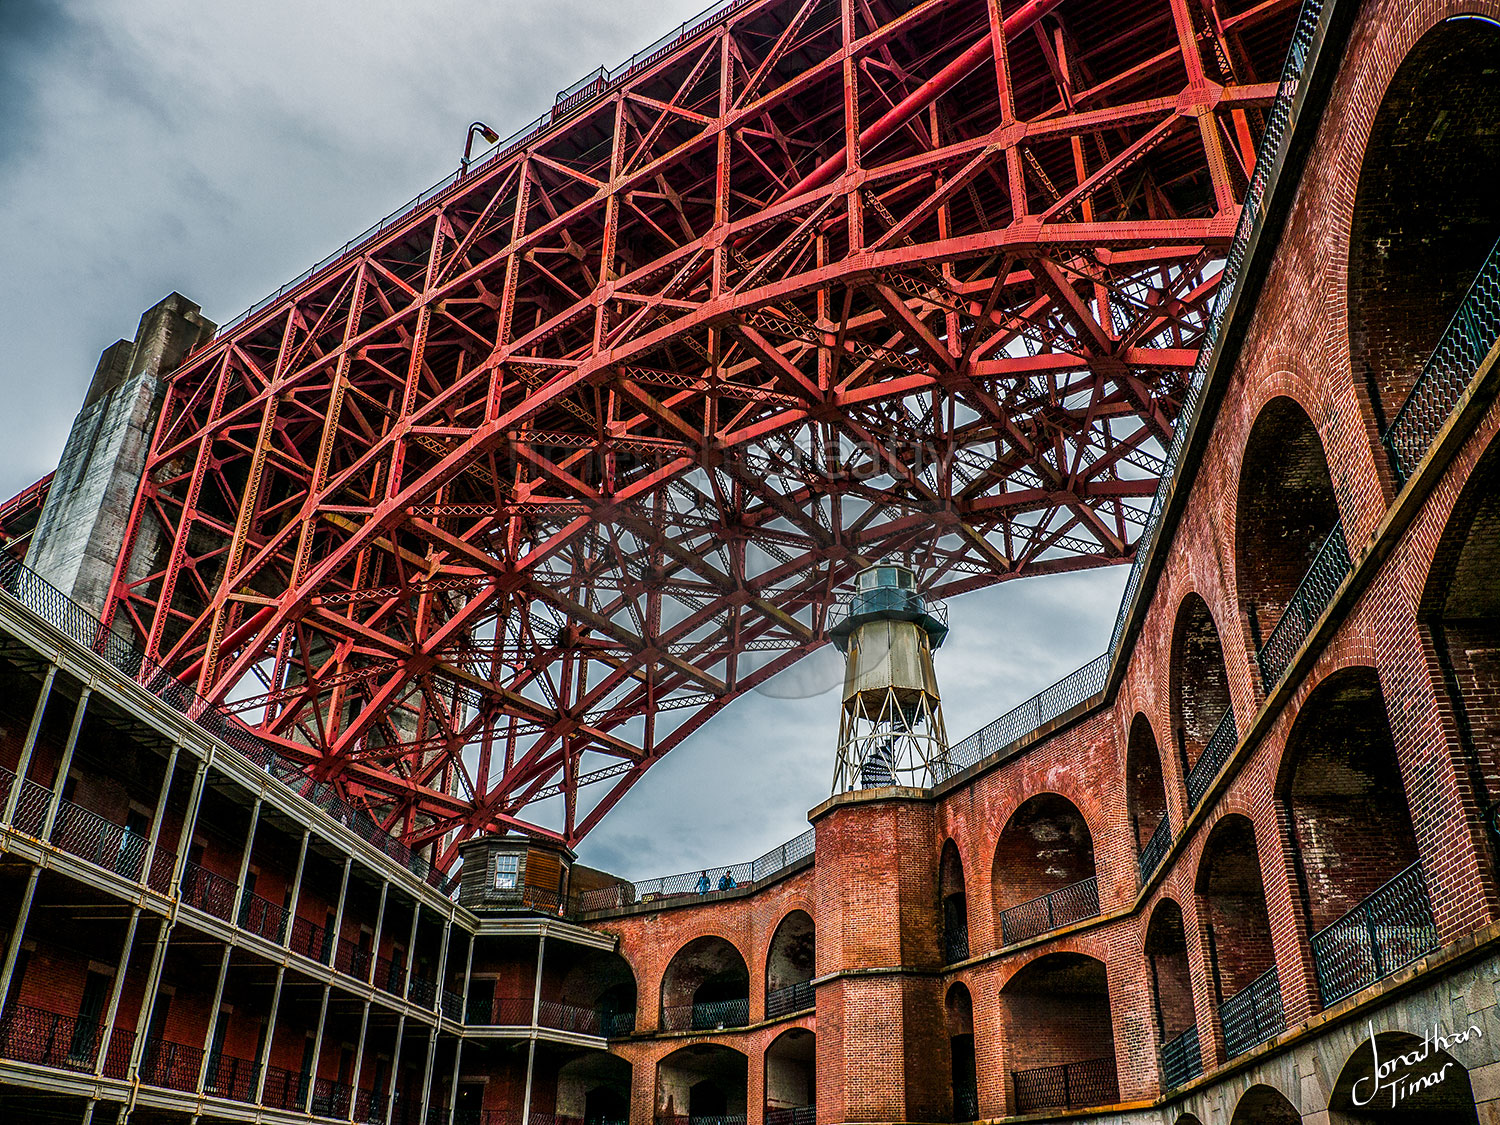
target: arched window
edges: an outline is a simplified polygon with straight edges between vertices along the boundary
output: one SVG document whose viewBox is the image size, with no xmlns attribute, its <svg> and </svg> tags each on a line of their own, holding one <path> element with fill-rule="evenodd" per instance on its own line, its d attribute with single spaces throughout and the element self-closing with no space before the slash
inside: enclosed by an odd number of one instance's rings
<svg viewBox="0 0 1500 1125">
<path fill-rule="evenodd" d="M 813 919 L 803 910 L 794 910 L 787 915 L 778 926 L 771 940 L 766 961 L 766 1018 L 773 1019 L 814 1007 L 814 999 L 811 981 L 814 974 L 815 937 Z"/>
<path fill-rule="evenodd" d="M 741 1027 L 749 1022 L 748 973 L 744 959 L 737 949 L 727 941 L 715 936 L 703 936 L 689 943 L 675 954 L 664 973 L 661 989 L 661 1027 L 665 1030 L 711 1030 L 722 1027 Z"/>
<path fill-rule="evenodd" d="M 1461 18 L 1439 23 L 1413 47 L 1389 84 L 1368 139 L 1355 198 L 1348 268 L 1350 349 L 1355 379 L 1369 388 L 1379 426 L 1384 429 L 1396 415 L 1452 315 L 1500 233 L 1500 141 L 1492 126 L 1500 115 L 1500 79 L 1493 62 L 1500 53 L 1500 27 L 1485 19 Z"/>
<path fill-rule="evenodd" d="M 1263 408 L 1251 432 L 1241 462 L 1235 530 L 1235 558 L 1238 593 L 1267 690 L 1277 682 L 1350 565 L 1339 522 L 1339 512 L 1321 440 L 1305 410 L 1290 397 L 1276 397 Z"/>
<path fill-rule="evenodd" d="M 1448 1053 L 1424 1043 L 1421 1038 L 1404 1032 L 1377 1033 L 1373 1049 L 1368 1038 L 1350 1054 L 1335 1083 L 1328 1105 L 1334 1120 L 1346 1125 L 1479 1125 L 1469 1072 Z M 1382 1081 L 1375 1076 L 1375 1055 L 1377 1051 L 1382 1062 L 1409 1054 L 1425 1056 L 1418 1067 L 1402 1067 Z M 1393 1108 L 1390 1084 L 1399 1078 L 1402 1082 Z"/>
<path fill-rule="evenodd" d="M 955 983 L 949 989 L 945 999 L 945 1012 L 951 1059 L 952 1119 L 956 1122 L 967 1122 L 979 1117 L 975 1039 L 974 1035 L 972 997 L 967 987 L 961 983 Z"/>
<path fill-rule="evenodd" d="M 1200 917 L 1206 926 L 1212 981 L 1218 1000 L 1228 1059 L 1235 1057 L 1284 1030 L 1285 1022 L 1261 871 L 1253 824 L 1243 815 L 1229 815 L 1216 824 L 1204 848 L 1197 879 Z"/>
<path fill-rule="evenodd" d="M 738 1050 L 715 1044 L 698 1044 L 678 1049 L 665 1057 L 656 1066 L 655 1118 L 659 1125 L 686 1125 L 693 1118 L 743 1117 L 746 1113 L 748 1066 L 747 1056 Z"/>
<path fill-rule="evenodd" d="M 813 1125 L 816 1094 L 815 1037 L 813 1032 L 802 1028 L 794 1028 L 777 1037 L 765 1051 L 765 1125 Z"/>
<path fill-rule="evenodd" d="M 1126 766 L 1126 780 L 1128 809 L 1137 850 L 1141 883 L 1145 883 L 1163 858 L 1171 841 L 1171 829 L 1168 816 L 1160 751 L 1149 721 L 1144 714 L 1138 713 L 1132 722 L 1127 745 Z"/>
<path fill-rule="evenodd" d="M 632 1068 L 628 1060 L 595 1050 L 567 1062 L 558 1069 L 556 1112 L 557 1119 L 581 1121 L 585 1125 L 621 1125 L 628 1120 L 631 1091 Z"/>
<path fill-rule="evenodd" d="M 1076 953 L 1052 953 L 1021 968 L 1001 989 L 1001 1006 L 1012 1063 L 1013 1113 L 1022 1114 L 1044 1110 L 1112 1104 L 1119 1101 L 1112 1020 L 1105 965 L 1097 959 Z"/>
<path fill-rule="evenodd" d="M 1437 937 L 1379 681 L 1373 669 L 1360 667 L 1339 671 L 1318 685 L 1303 705 L 1288 739 L 1280 793 L 1289 813 L 1299 887 L 1309 920 L 1321 995 L 1325 1005 L 1352 993 L 1436 948 Z"/>
<path fill-rule="evenodd" d="M 1046 793 L 1031 797 L 1012 814 L 1001 833 L 992 869 L 993 897 L 997 908 L 1001 945 L 1011 944 L 1098 914 L 1099 908 L 1093 841 L 1087 825 L 1075 804 L 1058 794 Z"/>
<path fill-rule="evenodd" d="M 1182 911 L 1175 901 L 1164 898 L 1153 911 L 1147 931 L 1144 950 L 1150 972 L 1153 1000 L 1159 1035 L 1163 1089 L 1171 1089 L 1197 1077 L 1203 1070 Z"/>
<path fill-rule="evenodd" d="M 1206 602 L 1194 592 L 1186 596 L 1179 608 L 1173 633 L 1170 685 L 1173 732 L 1186 781 L 1189 808 L 1196 807 L 1232 751 L 1236 737 L 1221 637 Z"/>
<path fill-rule="evenodd" d="M 955 843 L 950 839 L 945 843 L 941 854 L 939 884 L 939 895 L 942 914 L 942 937 L 944 962 L 951 965 L 965 960 L 970 956 L 966 894 L 962 862 Z"/>
</svg>

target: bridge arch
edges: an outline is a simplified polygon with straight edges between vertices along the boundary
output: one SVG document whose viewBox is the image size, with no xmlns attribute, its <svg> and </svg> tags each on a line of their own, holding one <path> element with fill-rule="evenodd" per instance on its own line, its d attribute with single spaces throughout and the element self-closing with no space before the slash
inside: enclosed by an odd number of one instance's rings
<svg viewBox="0 0 1500 1125">
<path fill-rule="evenodd" d="M 1180 905 L 1174 899 L 1164 898 L 1153 908 L 1145 935 L 1144 952 L 1149 971 L 1154 1009 L 1160 1044 L 1172 1043 L 1196 1028 L 1197 1022 L 1183 915 Z M 1198 1047 L 1194 1044 L 1192 1053 L 1197 1055 Z"/>
<path fill-rule="evenodd" d="M 1336 1080 L 1329 1101 L 1330 1118 L 1339 1125 L 1479 1125 L 1469 1071 L 1447 1052 L 1428 1045 L 1425 1051 L 1422 1039 L 1404 1031 L 1376 1033 L 1373 1047 L 1367 1037 L 1350 1053 Z M 1376 1053 L 1383 1064 L 1414 1052 L 1427 1056 L 1417 1066 L 1398 1066 L 1390 1078 L 1405 1082 L 1397 1090 L 1397 1105 L 1392 1109 L 1389 1087 L 1379 1088 L 1373 1081 Z"/>
<path fill-rule="evenodd" d="M 1256 1085 L 1247 1090 L 1236 1104 L 1230 1125 L 1302 1125 L 1302 1115 L 1284 1094 L 1269 1085 Z"/>
<path fill-rule="evenodd" d="M 1492 64 L 1500 49 L 1500 25 L 1473 17 L 1447 19 L 1429 30 L 1410 50 L 1389 83 L 1367 138 L 1354 202 L 1348 261 L 1348 319 L 1354 379 L 1370 393 L 1377 423 L 1382 429 L 1395 417 L 1452 314 L 1500 234 L 1500 141 L 1489 127 L 1500 114 L 1500 83 Z"/>
</svg>

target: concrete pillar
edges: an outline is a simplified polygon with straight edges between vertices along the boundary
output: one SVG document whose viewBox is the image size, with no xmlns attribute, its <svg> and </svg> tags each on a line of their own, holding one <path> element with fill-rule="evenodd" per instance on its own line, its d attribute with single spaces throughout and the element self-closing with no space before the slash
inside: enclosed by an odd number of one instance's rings
<svg viewBox="0 0 1500 1125">
<path fill-rule="evenodd" d="M 90 612 L 101 613 L 119 556 L 126 547 L 126 528 L 162 400 L 164 377 L 175 369 L 191 348 L 210 337 L 216 326 L 201 316 L 198 306 L 175 292 L 143 314 L 134 341 L 119 340 L 102 354 L 85 401 L 72 427 L 28 551 L 26 564 Z M 134 556 L 145 566 L 154 555 L 148 543 L 137 542 Z"/>
</svg>

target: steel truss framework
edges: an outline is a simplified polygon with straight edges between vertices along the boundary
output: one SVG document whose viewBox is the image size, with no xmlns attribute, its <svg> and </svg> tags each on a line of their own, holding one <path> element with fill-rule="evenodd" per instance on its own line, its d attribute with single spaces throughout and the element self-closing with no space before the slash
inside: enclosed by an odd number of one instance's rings
<svg viewBox="0 0 1500 1125">
<path fill-rule="evenodd" d="M 373 808 L 392 829 L 447 863 L 457 840 L 479 829 L 539 831 L 576 844 L 650 766 L 731 701 L 822 644 L 834 589 L 875 558 L 897 554 L 921 571 L 934 595 L 954 595 L 1004 579 L 1129 561 L 1169 441 L 1295 14 L 1293 0 L 741 0 L 654 60 L 560 100 L 553 127 L 505 152 L 193 354 L 171 380 L 107 611 L 177 673 Z"/>
</svg>

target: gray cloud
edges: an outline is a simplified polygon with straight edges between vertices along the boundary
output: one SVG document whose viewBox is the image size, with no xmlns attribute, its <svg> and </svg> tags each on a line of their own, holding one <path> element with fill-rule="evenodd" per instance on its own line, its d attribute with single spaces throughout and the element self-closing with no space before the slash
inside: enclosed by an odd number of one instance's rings
<svg viewBox="0 0 1500 1125">
<path fill-rule="evenodd" d="M 481 117 L 505 136 L 546 110 L 557 91 L 600 64 L 614 65 L 701 9 L 703 0 L 495 0 L 359 0 L 227 0 L 185 8 L 174 0 L 0 0 L 0 228 L 6 231 L 6 269 L 0 272 L 0 389 L 0 499 L 52 469 L 101 350 L 134 329 L 141 312 L 174 289 L 201 303 L 208 317 L 224 322 L 455 168 L 468 122 Z M 734 704 L 653 769 L 584 844 L 584 860 L 640 877 L 752 857 L 805 828 L 805 811 L 827 795 L 837 726 L 837 694 L 804 695 L 838 676 L 837 654 L 823 653 Z M 950 730 L 959 737 L 1101 651 L 1124 574 L 1114 571 L 1012 584 L 962 599 L 952 639 L 937 660 Z"/>
</svg>

